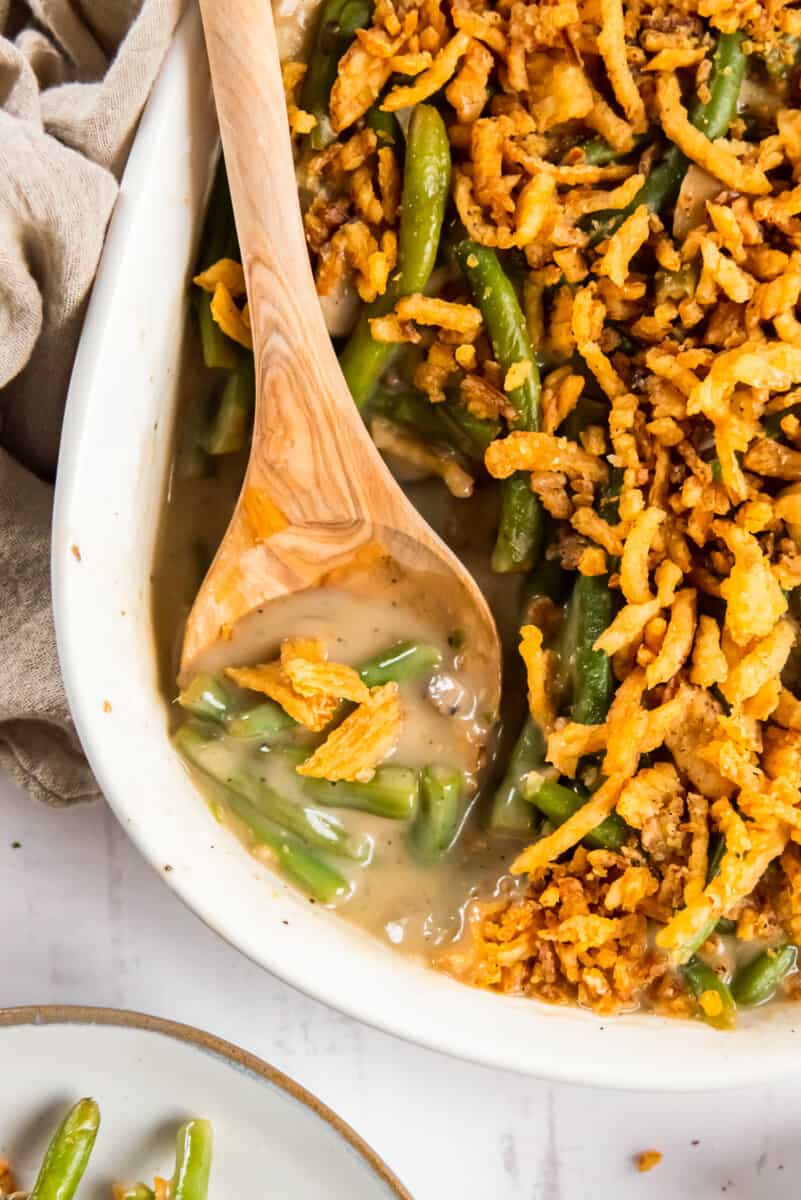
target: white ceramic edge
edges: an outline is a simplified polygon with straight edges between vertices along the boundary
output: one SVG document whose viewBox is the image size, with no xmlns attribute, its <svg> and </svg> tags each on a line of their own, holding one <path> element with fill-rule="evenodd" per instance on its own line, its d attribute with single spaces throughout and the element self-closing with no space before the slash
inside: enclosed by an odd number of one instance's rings
<svg viewBox="0 0 801 1200">
<path fill-rule="evenodd" d="M 475 991 L 408 960 L 299 897 L 220 830 L 195 793 L 168 743 L 155 674 L 147 581 L 168 453 L 166 428 L 174 385 L 175 350 L 186 314 L 184 282 L 159 269 L 180 251 L 182 264 L 192 261 L 191 193 L 198 185 L 198 164 L 190 162 L 195 132 L 208 162 L 210 96 L 196 12 L 184 20 L 140 125 L 103 255 L 74 369 L 63 433 L 53 527 L 52 568 L 57 640 L 67 693 L 79 734 L 103 792 L 136 845 L 179 895 L 203 920 L 250 958 L 303 992 L 360 1020 L 422 1045 L 484 1064 L 569 1083 L 649 1090 L 684 1091 L 756 1084 L 794 1074 L 801 1070 L 801 1043 L 792 1006 L 758 1013 L 734 1033 L 721 1034 L 704 1025 L 636 1015 L 604 1019 L 589 1013 Z M 178 152 L 187 143 L 186 163 Z"/>
<path fill-rule="evenodd" d="M 351 1151 L 396 1200 L 412 1200 L 411 1195 L 383 1160 L 347 1122 L 311 1092 L 274 1066 L 234 1044 L 193 1026 L 130 1010 L 74 1005 L 36 1005 L 0 1009 L 0 1043 L 4 1029 L 64 1027 L 93 1028 L 121 1028 L 155 1038 L 167 1038 L 220 1060 L 233 1070 L 243 1072 L 260 1083 L 281 1093 L 292 1103 L 301 1106 L 329 1128 Z"/>
</svg>

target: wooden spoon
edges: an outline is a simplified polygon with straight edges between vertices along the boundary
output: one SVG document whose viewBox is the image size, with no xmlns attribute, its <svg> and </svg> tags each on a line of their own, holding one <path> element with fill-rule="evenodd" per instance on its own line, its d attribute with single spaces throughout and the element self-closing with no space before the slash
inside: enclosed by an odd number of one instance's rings
<svg viewBox="0 0 801 1200">
<path fill-rule="evenodd" d="M 215 97 L 246 281 L 255 357 L 256 405 L 252 449 L 241 493 L 227 531 L 189 615 L 182 649 L 181 676 L 189 676 L 196 658 L 230 635 L 235 623 L 267 602 L 334 581 L 346 587 L 350 566 L 361 592 L 372 560 L 388 556 L 404 575 L 404 603 L 430 610 L 433 596 L 441 608 L 444 634 L 458 624 L 475 681 L 478 668 L 486 712 L 495 713 L 499 695 L 501 647 L 488 603 L 466 569 L 413 508 L 385 466 L 353 403 L 326 330 L 312 276 L 302 225 L 270 0 L 200 0 Z"/>
</svg>

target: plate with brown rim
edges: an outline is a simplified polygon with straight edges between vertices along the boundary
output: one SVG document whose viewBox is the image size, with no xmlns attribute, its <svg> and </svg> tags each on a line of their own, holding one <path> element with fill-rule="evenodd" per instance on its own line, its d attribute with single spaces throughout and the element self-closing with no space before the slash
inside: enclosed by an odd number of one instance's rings
<svg viewBox="0 0 801 1200">
<path fill-rule="evenodd" d="M 412 1200 L 402 1184 L 360 1137 L 327 1106 L 275 1068 L 234 1045 L 192 1027 L 136 1013 L 100 1008 L 42 1006 L 0 1010 L 0 1055 L 5 1085 L 0 1124 L 0 1157 L 10 1159 L 19 1187 L 31 1186 L 48 1139 L 63 1112 L 78 1098 L 93 1095 L 101 1109 L 101 1128 L 80 1193 L 81 1200 L 110 1200 L 112 1183 L 171 1174 L 175 1134 L 182 1121 L 194 1116 L 210 1119 L 215 1135 L 210 1194 L 214 1200 L 239 1200 L 246 1195 L 359 1200 Z"/>
</svg>

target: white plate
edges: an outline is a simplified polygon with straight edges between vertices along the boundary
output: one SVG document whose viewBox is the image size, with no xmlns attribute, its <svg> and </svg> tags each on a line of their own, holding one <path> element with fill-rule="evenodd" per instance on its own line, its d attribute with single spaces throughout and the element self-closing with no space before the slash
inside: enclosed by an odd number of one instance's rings
<svg viewBox="0 0 801 1200">
<path fill-rule="evenodd" d="M 181 1121 L 196 1115 L 210 1119 L 215 1134 L 210 1196 L 215 1200 L 239 1200 L 248 1195 L 317 1200 L 412 1200 L 402 1185 L 350 1127 L 304 1089 L 264 1062 L 215 1037 L 185 1026 L 137 1014 L 104 1009 L 64 1007 L 0 1010 L 0 1058 L 5 1084 L 0 1113 L 0 1155 L 10 1159 L 20 1186 L 31 1186 L 48 1139 L 66 1109 L 81 1096 L 94 1096 L 101 1109 L 101 1127 L 80 1194 L 86 1200 L 108 1200 L 111 1181 L 152 1180 L 154 1174 L 171 1175 L 176 1133 Z"/>
<path fill-rule="evenodd" d="M 474 991 L 411 961 L 299 896 L 254 860 L 212 820 L 170 747 L 155 667 L 149 581 L 156 528 L 168 473 L 181 336 L 186 318 L 188 278 L 216 141 L 216 126 L 197 14 L 189 12 L 140 126 L 96 283 L 70 389 L 60 460 L 53 534 L 53 583 L 58 644 L 66 686 L 80 736 L 105 795 L 140 850 L 205 922 L 260 964 L 309 994 L 359 1018 L 420 1043 L 484 1063 L 570 1082 L 677 1091 L 765 1081 L 801 1071 L 801 1038 L 796 1033 L 801 1011 L 792 1005 L 760 1009 L 734 1033 L 722 1034 L 705 1025 L 636 1015 L 617 1019 Z"/>
</svg>

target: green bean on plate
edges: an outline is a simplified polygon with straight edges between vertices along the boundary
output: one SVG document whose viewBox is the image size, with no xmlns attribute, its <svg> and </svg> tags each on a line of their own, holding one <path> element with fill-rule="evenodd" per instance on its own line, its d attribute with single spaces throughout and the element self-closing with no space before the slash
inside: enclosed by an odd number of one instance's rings
<svg viewBox="0 0 801 1200">
<path fill-rule="evenodd" d="M 88 1194 L 86 1189 L 79 1190 L 90 1160 L 100 1126 L 100 1107 L 94 1099 L 85 1098 L 76 1102 L 66 1113 L 51 1137 L 44 1154 L 38 1174 L 29 1193 L 18 1190 L 21 1183 L 13 1174 L 12 1165 L 0 1158 L 0 1197 L 18 1197 L 23 1200 L 73 1200 L 75 1196 Z M 151 1186 L 143 1182 L 113 1184 L 109 1192 L 114 1200 L 208 1200 L 212 1157 L 213 1133 L 209 1121 L 191 1118 L 181 1126 L 176 1136 L 176 1161 L 171 1179 L 157 1177 Z"/>
</svg>

